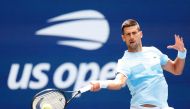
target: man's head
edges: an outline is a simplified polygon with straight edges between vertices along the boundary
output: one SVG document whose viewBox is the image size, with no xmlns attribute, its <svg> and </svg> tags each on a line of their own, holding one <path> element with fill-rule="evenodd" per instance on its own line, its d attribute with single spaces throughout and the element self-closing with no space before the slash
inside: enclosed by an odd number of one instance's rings
<svg viewBox="0 0 190 109">
<path fill-rule="evenodd" d="M 127 19 L 129 20 L 124 21 L 121 28 L 122 32 L 122 38 L 124 42 L 125 42 L 128 47 L 128 51 L 132 52 L 136 52 L 141 50 L 142 48 L 142 44 L 141 40 L 142 36 L 143 35 L 141 29 L 140 31 L 140 27 L 138 23 L 138 22 L 132 19 Z"/>
</svg>

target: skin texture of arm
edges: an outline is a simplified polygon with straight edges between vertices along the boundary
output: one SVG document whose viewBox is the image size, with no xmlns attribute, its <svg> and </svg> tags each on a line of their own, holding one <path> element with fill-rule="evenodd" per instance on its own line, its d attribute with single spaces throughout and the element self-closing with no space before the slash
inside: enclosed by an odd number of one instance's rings
<svg viewBox="0 0 190 109">
<path fill-rule="evenodd" d="M 175 61 L 169 60 L 166 65 L 163 66 L 163 69 L 175 75 L 181 75 L 183 71 L 185 63 L 185 59 L 182 59 L 178 57 L 175 58 L 177 59 L 173 60 Z M 178 35 L 175 35 L 175 43 L 174 45 L 170 45 L 166 48 L 173 49 L 174 49 L 180 52 L 185 52 L 186 50 L 184 46 L 183 39 L 183 38 Z"/>
<path fill-rule="evenodd" d="M 108 89 L 113 90 L 118 90 L 122 88 L 122 86 L 124 86 L 126 82 L 127 79 L 128 78 L 121 73 L 118 73 L 115 79 L 113 80 L 98 81 L 95 81 L 91 82 L 92 87 L 91 90 L 91 91 L 96 92 L 94 91 L 99 91 L 101 89 L 100 85 L 101 87 L 101 82 L 104 82 L 104 85 L 106 81 L 107 87 Z"/>
</svg>

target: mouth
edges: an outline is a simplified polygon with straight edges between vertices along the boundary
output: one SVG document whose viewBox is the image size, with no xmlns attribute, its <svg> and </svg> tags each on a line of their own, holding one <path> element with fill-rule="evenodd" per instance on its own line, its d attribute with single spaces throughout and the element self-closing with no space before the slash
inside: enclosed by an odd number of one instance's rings
<svg viewBox="0 0 190 109">
<path fill-rule="evenodd" d="M 130 44 L 134 44 L 135 42 L 134 41 L 130 41 Z"/>
</svg>

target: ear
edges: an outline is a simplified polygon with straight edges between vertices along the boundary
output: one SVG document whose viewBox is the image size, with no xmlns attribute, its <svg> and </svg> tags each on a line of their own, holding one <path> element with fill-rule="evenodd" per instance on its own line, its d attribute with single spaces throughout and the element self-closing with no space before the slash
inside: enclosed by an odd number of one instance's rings
<svg viewBox="0 0 190 109">
<path fill-rule="evenodd" d="M 143 36 L 143 35 L 142 31 L 140 31 L 141 39 Z"/>
<path fill-rule="evenodd" d="M 121 35 L 123 42 L 125 42 L 125 36 L 123 35 Z"/>
</svg>

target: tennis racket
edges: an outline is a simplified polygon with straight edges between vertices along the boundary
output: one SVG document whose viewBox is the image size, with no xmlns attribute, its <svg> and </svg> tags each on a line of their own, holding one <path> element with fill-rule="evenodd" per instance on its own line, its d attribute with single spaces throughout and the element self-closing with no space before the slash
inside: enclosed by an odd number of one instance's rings
<svg viewBox="0 0 190 109">
<path fill-rule="evenodd" d="M 66 105 L 78 95 L 90 90 L 92 86 L 90 85 L 88 85 L 82 88 L 77 91 L 66 91 L 59 89 L 47 89 L 43 90 L 35 95 L 33 98 L 32 103 L 32 109 L 64 109 Z M 65 95 L 66 92 L 70 92 L 73 93 L 71 97 L 68 100 Z"/>
</svg>

